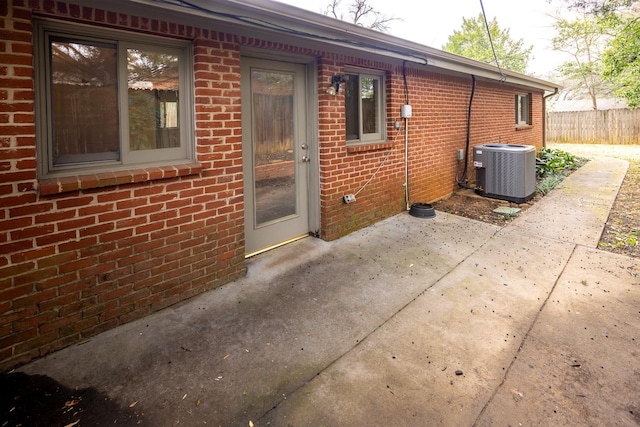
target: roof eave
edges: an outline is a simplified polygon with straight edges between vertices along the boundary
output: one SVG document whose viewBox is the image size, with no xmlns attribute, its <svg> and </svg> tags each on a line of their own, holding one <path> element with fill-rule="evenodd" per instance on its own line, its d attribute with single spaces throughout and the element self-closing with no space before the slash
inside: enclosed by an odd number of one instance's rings
<svg viewBox="0 0 640 427">
<path fill-rule="evenodd" d="M 329 44 L 339 48 L 376 54 L 437 68 L 445 71 L 470 75 L 523 87 L 552 92 L 559 88 L 557 84 L 508 70 L 500 70 L 496 66 L 477 61 L 384 33 L 376 31 L 283 3 L 268 0 L 122 0 L 122 3 L 134 4 L 144 8 L 153 7 L 175 14 L 184 14 L 228 24 L 237 31 L 239 27 L 275 33 L 284 33 L 291 37 Z M 111 4 L 116 7 L 117 0 L 112 0 Z M 79 1 L 88 3 L 96 0 Z"/>
</svg>

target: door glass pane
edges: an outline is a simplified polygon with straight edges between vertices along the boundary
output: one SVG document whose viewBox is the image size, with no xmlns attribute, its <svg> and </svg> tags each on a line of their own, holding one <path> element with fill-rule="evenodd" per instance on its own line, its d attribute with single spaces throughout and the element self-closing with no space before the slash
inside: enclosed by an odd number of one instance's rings
<svg viewBox="0 0 640 427">
<path fill-rule="evenodd" d="M 255 201 L 255 223 L 258 225 L 296 214 L 296 195 L 294 141 L 294 82 L 293 75 L 288 73 L 253 70 L 251 77 L 253 127 L 253 142 Z"/>
<path fill-rule="evenodd" d="M 180 147 L 179 132 L 179 58 L 175 55 L 135 49 L 127 49 L 129 125 L 129 144 L 131 150 L 144 150 Z"/>
<path fill-rule="evenodd" d="M 51 37 L 49 44 L 51 71 L 50 79 L 51 94 L 52 160 L 54 165 L 61 165 L 88 162 L 116 160 L 120 159 L 117 96 L 117 51 L 115 45 L 82 41 L 55 37 Z"/>
</svg>

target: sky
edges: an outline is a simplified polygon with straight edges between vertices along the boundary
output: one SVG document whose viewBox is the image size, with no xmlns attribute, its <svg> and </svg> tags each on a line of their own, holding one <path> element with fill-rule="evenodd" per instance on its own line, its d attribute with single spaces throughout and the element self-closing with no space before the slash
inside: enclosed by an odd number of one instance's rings
<svg viewBox="0 0 640 427">
<path fill-rule="evenodd" d="M 403 19 L 391 23 L 390 34 L 435 48 L 441 49 L 453 32 L 462 28 L 462 19 L 475 17 L 482 12 L 480 0 L 370 0 L 370 4 L 385 15 Z M 556 15 L 562 3 L 556 0 L 482 0 L 488 21 L 496 18 L 500 29 L 509 29 L 511 38 L 515 40 L 524 39 L 525 46 L 533 46 L 532 56 L 527 67 L 527 74 L 544 78 L 564 61 L 564 56 L 552 51 L 550 47 L 550 40 L 553 36 L 553 20 L 549 15 Z M 277 1 L 299 7 L 313 12 L 322 13 L 331 0 L 277 0 Z M 349 0 L 342 0 L 343 7 L 349 4 Z"/>
</svg>

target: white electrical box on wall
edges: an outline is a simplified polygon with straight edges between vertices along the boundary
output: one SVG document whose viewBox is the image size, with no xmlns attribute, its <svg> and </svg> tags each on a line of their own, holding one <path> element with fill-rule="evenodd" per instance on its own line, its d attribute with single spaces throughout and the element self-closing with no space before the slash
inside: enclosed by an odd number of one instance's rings
<svg viewBox="0 0 640 427">
<path fill-rule="evenodd" d="M 404 118 L 411 118 L 412 116 L 412 109 L 411 105 L 407 104 L 401 107 L 401 117 Z"/>
</svg>

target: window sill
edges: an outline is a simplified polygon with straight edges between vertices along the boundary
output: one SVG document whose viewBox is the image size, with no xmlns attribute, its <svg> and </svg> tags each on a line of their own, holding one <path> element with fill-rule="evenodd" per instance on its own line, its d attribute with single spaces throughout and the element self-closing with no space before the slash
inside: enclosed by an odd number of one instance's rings
<svg viewBox="0 0 640 427">
<path fill-rule="evenodd" d="M 393 142 L 382 142 L 380 143 L 370 143 L 354 145 L 347 145 L 347 154 L 366 152 L 371 151 L 376 151 L 380 150 L 389 149 L 393 147 Z"/>
<path fill-rule="evenodd" d="M 165 166 L 133 169 L 110 172 L 102 172 L 91 174 L 86 174 L 44 179 L 39 181 L 39 191 L 40 195 L 52 195 L 82 190 L 101 188 L 134 183 L 139 183 L 164 179 L 200 174 L 202 170 L 202 166 L 198 163 L 188 163 L 172 166 Z"/>
<path fill-rule="evenodd" d="M 525 125 L 516 125 L 516 126 L 515 130 L 517 131 L 531 129 L 533 128 L 533 125 L 527 124 Z"/>
</svg>

